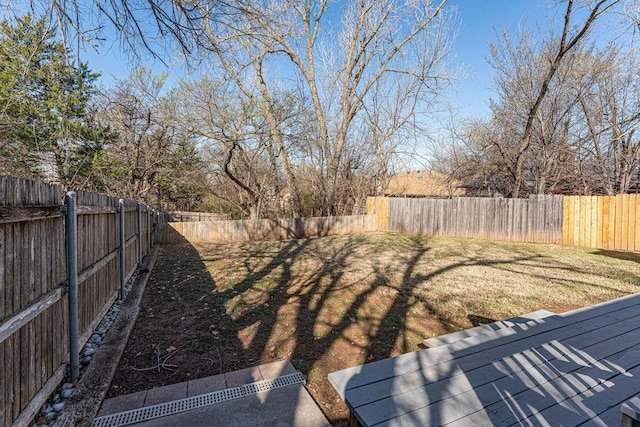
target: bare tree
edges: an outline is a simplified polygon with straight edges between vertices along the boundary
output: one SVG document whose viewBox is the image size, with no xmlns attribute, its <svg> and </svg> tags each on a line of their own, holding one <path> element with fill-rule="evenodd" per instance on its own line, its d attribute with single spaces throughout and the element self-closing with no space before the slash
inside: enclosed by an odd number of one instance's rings
<svg viewBox="0 0 640 427">
<path fill-rule="evenodd" d="M 593 191 L 615 194 L 628 192 L 639 171 L 640 161 L 640 141 L 636 132 L 640 124 L 640 114 L 637 108 L 640 102 L 640 79 L 637 73 L 640 62 L 640 54 L 636 49 L 624 50 L 609 45 L 605 51 L 599 51 L 593 56 L 590 71 L 593 81 L 590 92 L 580 97 L 582 132 L 577 136 L 583 155 L 598 173 L 597 180 L 586 180 Z"/>
<path fill-rule="evenodd" d="M 111 0 L 96 3 L 99 12 L 117 27 L 125 44 L 138 43 L 154 55 L 162 56 L 168 46 L 179 49 L 193 61 L 206 61 L 214 66 L 217 80 L 234 87 L 233 92 L 255 108 L 265 120 L 273 153 L 277 160 L 278 172 L 291 196 L 294 214 L 300 212 L 302 192 L 296 180 L 296 153 L 291 153 L 275 108 L 280 93 L 297 90 L 309 104 L 317 130 L 313 132 L 315 150 L 320 161 L 314 165 L 321 177 L 317 182 L 327 212 L 333 215 L 349 209 L 344 191 L 353 174 L 361 141 L 353 141 L 365 122 L 379 158 L 376 175 L 384 170 L 390 142 L 399 137 L 401 129 L 414 125 L 413 117 L 428 106 L 450 78 L 444 60 L 448 52 L 451 32 L 444 0 L 352 0 L 344 2 L 288 0 L 269 2 L 250 0 L 241 2 L 154 0 L 138 5 Z M 82 23 L 72 9 L 78 2 L 55 2 L 53 8 L 69 27 L 78 30 Z M 387 94 L 384 109 L 379 94 Z M 390 113 L 396 115 L 391 120 L 383 116 Z"/>
<path fill-rule="evenodd" d="M 447 166 L 452 176 L 466 181 L 506 183 L 508 189 L 514 184 L 513 159 L 520 154 L 523 159 L 521 194 L 614 194 L 627 192 L 638 183 L 640 146 L 636 131 L 640 123 L 640 116 L 637 110 L 640 94 L 637 72 L 640 56 L 635 49 L 612 44 L 600 49 L 586 44 L 568 54 L 549 86 L 548 94 L 541 103 L 533 123 L 529 149 L 524 153 L 518 153 L 518 142 L 511 137 L 517 134 L 524 124 L 523 108 L 530 92 L 519 90 L 520 85 L 531 86 L 530 77 L 535 76 L 536 64 L 547 55 L 532 56 L 531 66 L 520 68 L 517 80 L 508 85 L 514 96 L 492 104 L 493 114 L 491 120 L 475 122 L 456 132 L 441 163 Z"/>
<path fill-rule="evenodd" d="M 548 96 L 555 76 L 572 51 L 588 40 L 589 31 L 597 20 L 620 1 L 613 0 L 601 0 L 589 6 L 586 18 L 577 25 L 573 21 L 575 1 L 568 0 L 562 28 L 559 35 L 551 37 L 539 48 L 532 44 L 525 33 L 517 45 L 513 44 L 509 35 L 505 33 L 501 42 L 490 44 L 491 64 L 497 73 L 495 79 L 499 100 L 494 105 L 494 116 L 496 116 L 496 106 L 502 106 L 510 102 L 517 101 L 521 104 L 511 117 L 515 139 L 511 150 L 507 150 L 504 145 L 496 141 L 496 145 L 503 157 L 506 165 L 513 178 L 512 197 L 518 197 L 522 188 L 526 156 L 531 147 L 536 123 L 544 101 Z"/>
<path fill-rule="evenodd" d="M 183 82 L 179 88 L 181 125 L 190 133 L 197 136 L 200 145 L 205 149 L 215 183 L 213 190 L 215 195 L 240 209 L 246 217 L 255 218 L 280 214 L 283 199 L 287 198 L 279 169 L 279 156 L 270 139 L 269 127 L 263 110 L 256 108 L 256 102 L 250 102 L 237 93 L 237 87 L 205 77 L 197 81 Z M 293 153 L 298 138 L 302 136 L 300 129 L 304 114 L 298 105 L 298 100 L 289 93 L 278 94 L 271 107 L 272 114 L 276 117 L 283 142 L 287 147 L 287 153 Z"/>
<path fill-rule="evenodd" d="M 572 192 L 574 185 L 570 170 L 572 166 L 573 156 L 573 147 L 570 133 L 575 119 L 576 108 L 581 91 L 589 91 L 589 79 L 584 77 L 584 69 L 590 67 L 591 46 L 584 44 L 575 49 L 566 56 L 564 61 L 558 69 L 554 78 L 550 83 L 547 95 L 541 103 L 532 126 L 532 131 L 530 148 L 524 156 L 523 176 L 524 180 L 521 192 L 525 191 L 530 194 L 551 194 L 559 192 Z M 550 51 L 539 58 L 543 61 L 548 58 Z"/>
<path fill-rule="evenodd" d="M 115 136 L 106 146 L 104 151 L 95 164 L 95 175 L 103 191 L 141 200 L 163 208 L 193 209 L 198 206 L 207 187 L 206 170 L 202 165 L 193 135 L 178 126 L 175 93 L 163 94 L 166 76 L 153 74 L 142 67 L 126 79 L 117 81 L 114 87 L 105 93 L 99 101 L 100 107 L 99 117 L 103 123 L 107 124 Z"/>
<path fill-rule="evenodd" d="M 434 151 L 434 159 L 430 167 L 448 176 L 450 181 L 461 182 L 473 194 L 491 195 L 496 194 L 506 194 L 510 188 L 511 178 L 504 163 L 504 159 L 496 148 L 494 141 L 501 137 L 499 128 L 490 120 L 477 120 L 462 119 L 452 115 L 450 125 L 446 125 L 446 139 L 439 141 L 439 148 Z"/>
</svg>

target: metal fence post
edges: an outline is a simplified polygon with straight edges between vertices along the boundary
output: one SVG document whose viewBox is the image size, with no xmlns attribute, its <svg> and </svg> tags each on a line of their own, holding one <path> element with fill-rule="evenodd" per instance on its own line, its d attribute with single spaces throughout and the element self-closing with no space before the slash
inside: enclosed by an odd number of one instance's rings
<svg viewBox="0 0 640 427">
<path fill-rule="evenodd" d="M 125 254 L 125 244 L 126 246 L 125 237 L 125 204 L 123 199 L 120 199 L 119 202 L 118 213 L 119 211 L 119 234 L 120 244 L 119 248 L 120 280 L 120 299 L 123 300 L 125 295 L 126 277 Z"/>
<path fill-rule="evenodd" d="M 67 261 L 68 283 L 69 318 L 70 372 L 72 381 L 79 378 L 79 353 L 78 330 L 78 282 L 77 259 L 77 236 L 76 193 L 71 191 L 66 194 L 65 200 L 66 208 L 66 227 Z"/>
<path fill-rule="evenodd" d="M 137 222 L 138 226 L 137 230 L 138 250 L 138 267 L 139 269 L 142 265 L 142 229 L 141 208 L 141 204 L 139 201 L 137 204 Z"/>
<path fill-rule="evenodd" d="M 150 209 L 148 205 L 147 207 L 147 252 L 150 252 L 151 250 L 152 243 L 151 242 L 152 237 L 151 234 L 151 216 L 152 214 Z"/>
</svg>

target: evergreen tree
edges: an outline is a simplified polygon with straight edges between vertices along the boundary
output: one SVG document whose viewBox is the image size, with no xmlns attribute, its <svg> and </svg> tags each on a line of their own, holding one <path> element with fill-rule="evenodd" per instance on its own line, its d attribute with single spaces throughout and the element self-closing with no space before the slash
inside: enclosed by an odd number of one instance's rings
<svg viewBox="0 0 640 427">
<path fill-rule="evenodd" d="M 0 173 L 45 180 L 67 186 L 82 186 L 81 182 L 90 175 L 92 159 L 100 147 L 106 131 L 95 123 L 89 102 L 95 90 L 95 81 L 99 75 L 91 72 L 85 62 L 75 66 L 70 60 L 70 52 L 55 36 L 55 28 L 48 25 L 45 19 L 36 19 L 29 14 L 12 22 L 4 20 L 0 23 Z"/>
</svg>

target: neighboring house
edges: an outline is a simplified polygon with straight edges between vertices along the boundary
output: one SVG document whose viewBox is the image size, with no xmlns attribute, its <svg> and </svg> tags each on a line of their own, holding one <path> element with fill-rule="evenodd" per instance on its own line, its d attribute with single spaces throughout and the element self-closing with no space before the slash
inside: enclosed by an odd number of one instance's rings
<svg viewBox="0 0 640 427">
<path fill-rule="evenodd" d="M 464 195 L 470 197 L 504 197 L 506 192 L 503 190 L 503 186 L 496 182 L 490 181 L 485 181 L 475 180 L 477 181 L 472 181 L 459 185 L 459 188 L 464 191 Z"/>
<path fill-rule="evenodd" d="M 453 180 L 444 174 L 434 171 L 424 171 L 414 171 L 398 173 L 390 177 L 387 185 L 384 191 L 384 196 L 409 197 L 444 197 L 461 196 L 465 195 L 465 191 L 459 186 L 463 183 Z"/>
</svg>

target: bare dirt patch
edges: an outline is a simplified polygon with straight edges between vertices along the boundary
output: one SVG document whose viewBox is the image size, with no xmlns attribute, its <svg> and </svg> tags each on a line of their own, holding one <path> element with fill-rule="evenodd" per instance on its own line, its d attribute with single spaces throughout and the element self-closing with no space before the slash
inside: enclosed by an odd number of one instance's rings
<svg viewBox="0 0 640 427">
<path fill-rule="evenodd" d="M 109 397 L 290 358 L 294 366 L 307 376 L 309 390 L 334 425 L 346 425 L 347 409 L 326 379 L 330 372 L 419 349 L 425 338 L 540 309 L 561 312 L 640 291 L 640 258 L 639 254 L 587 250 L 549 245 L 519 244 L 406 236 L 395 234 L 372 234 L 291 241 L 209 245 L 196 248 L 188 244 L 163 246 L 144 294 L 140 314 L 109 392 Z"/>
</svg>

